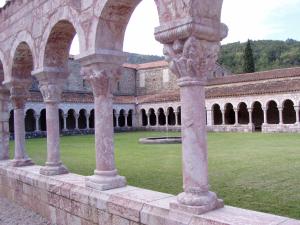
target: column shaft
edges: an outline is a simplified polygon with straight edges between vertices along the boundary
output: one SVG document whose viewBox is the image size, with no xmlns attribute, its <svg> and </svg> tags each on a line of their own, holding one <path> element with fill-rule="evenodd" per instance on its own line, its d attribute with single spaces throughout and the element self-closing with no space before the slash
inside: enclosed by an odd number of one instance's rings
<svg viewBox="0 0 300 225">
<path fill-rule="evenodd" d="M 222 112 L 222 125 L 225 125 L 226 124 L 225 117 L 225 110 L 220 111 Z"/>
<path fill-rule="evenodd" d="M 235 115 L 235 125 L 238 125 L 239 124 L 238 117 L 238 109 L 234 109 Z"/>
<path fill-rule="evenodd" d="M 299 106 L 294 106 L 294 108 L 296 115 L 296 122 L 294 123 L 298 124 L 300 122 L 299 119 Z"/>
<path fill-rule="evenodd" d="M 3 88 L 3 93 L 0 93 L 0 107 L 1 111 L 0 128 L 1 126 L 0 133 L 0 160 L 8 160 L 9 158 L 9 136 L 10 138 L 9 129 L 9 118 L 8 105 L 9 93 L 7 89 Z M 2 91 L 2 88 L 0 88 L 0 91 Z"/>
<path fill-rule="evenodd" d="M 279 112 L 279 124 L 283 124 L 283 109 L 282 108 L 278 108 Z"/>
</svg>

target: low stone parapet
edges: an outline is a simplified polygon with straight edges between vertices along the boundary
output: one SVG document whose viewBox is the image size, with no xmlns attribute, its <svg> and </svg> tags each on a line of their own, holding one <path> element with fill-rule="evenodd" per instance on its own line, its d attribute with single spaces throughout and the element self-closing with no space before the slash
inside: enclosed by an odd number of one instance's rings
<svg viewBox="0 0 300 225">
<path fill-rule="evenodd" d="M 245 132 L 245 133 L 249 132 L 253 132 L 254 131 L 254 127 L 255 126 L 246 124 L 246 125 L 239 124 L 237 125 L 216 125 L 208 126 L 207 129 L 208 131 L 213 132 Z"/>
<path fill-rule="evenodd" d="M 228 206 L 199 216 L 170 210 L 169 203 L 176 201 L 176 197 L 172 195 L 148 190 L 130 186 L 107 191 L 98 191 L 85 187 L 85 177 L 80 175 L 72 174 L 61 175 L 50 177 L 44 176 L 39 174 L 40 166 L 31 166 L 20 168 L 13 168 L 8 166 L 8 161 L 0 161 L 0 196 L 7 198 L 19 204 L 24 207 L 29 208 L 41 215 L 52 223 L 60 225 L 127 225 L 203 225 L 207 224 L 214 225 L 246 225 L 257 224 L 262 225 L 266 224 L 279 225 L 299 225 L 300 221 L 278 216 L 246 210 Z"/>
<path fill-rule="evenodd" d="M 262 132 L 265 133 L 300 133 L 300 124 L 263 124 L 262 128 Z"/>
</svg>

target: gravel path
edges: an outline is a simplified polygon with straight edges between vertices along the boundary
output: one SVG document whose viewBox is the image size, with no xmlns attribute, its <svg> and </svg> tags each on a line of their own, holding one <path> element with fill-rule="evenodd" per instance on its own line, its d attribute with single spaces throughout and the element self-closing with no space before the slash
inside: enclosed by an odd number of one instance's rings
<svg viewBox="0 0 300 225">
<path fill-rule="evenodd" d="M 2 198 L 0 198 L 0 225 L 50 225 L 50 223 L 48 222 L 43 218 L 37 214 L 30 210 L 25 209 L 17 205 L 6 199 Z"/>
</svg>

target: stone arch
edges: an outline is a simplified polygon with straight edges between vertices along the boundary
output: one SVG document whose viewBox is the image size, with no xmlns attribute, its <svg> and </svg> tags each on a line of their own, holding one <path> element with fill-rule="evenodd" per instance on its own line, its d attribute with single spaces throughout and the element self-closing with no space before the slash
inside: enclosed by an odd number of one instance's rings
<svg viewBox="0 0 300 225">
<path fill-rule="evenodd" d="M 168 114 L 167 112 L 168 117 L 167 115 L 167 121 L 168 125 L 173 126 L 176 124 L 176 117 L 173 107 L 169 107 L 167 110 Z"/>
<path fill-rule="evenodd" d="M 288 99 L 283 102 L 282 106 L 283 112 L 282 110 L 283 122 L 285 124 L 292 124 L 296 123 L 296 112 L 294 106 L 294 102 L 292 100 Z"/>
<path fill-rule="evenodd" d="M 69 130 L 74 130 L 76 127 L 76 111 L 73 109 L 69 109 L 67 113 L 67 120 L 66 118 L 67 128 Z"/>
<path fill-rule="evenodd" d="M 267 103 L 267 123 L 270 124 L 279 124 L 279 116 L 278 103 L 276 101 L 272 100 Z"/>
<path fill-rule="evenodd" d="M 126 123 L 126 122 L 125 119 L 126 121 L 125 115 L 126 113 L 124 109 L 121 109 L 119 114 L 118 121 L 119 127 L 125 127 Z"/>
<path fill-rule="evenodd" d="M 51 16 L 48 23 L 45 28 L 42 39 L 40 47 L 41 51 L 40 50 L 39 61 L 39 67 L 43 68 L 44 67 L 48 65 L 45 62 L 46 49 L 48 44 L 49 39 L 53 33 L 54 30 L 56 25 L 63 21 L 65 25 L 67 25 L 68 30 L 72 27 L 71 31 L 72 35 L 68 36 L 68 43 L 64 43 L 66 44 L 64 45 L 68 47 L 68 52 L 67 56 L 69 56 L 69 48 L 71 45 L 72 41 L 76 34 L 78 34 L 80 53 L 86 52 L 85 51 L 87 46 L 86 43 L 86 38 L 85 34 L 88 32 L 85 32 L 80 23 L 80 19 L 79 15 L 76 10 L 72 9 L 68 5 L 57 10 L 56 13 Z M 66 53 L 64 53 L 63 57 L 65 57 Z M 66 31 L 63 31 L 64 34 L 66 34 Z M 65 28 L 67 27 L 61 26 Z"/>
<path fill-rule="evenodd" d="M 176 125 L 181 125 L 181 108 L 180 105 L 177 109 L 177 122 L 178 124 Z"/>
<path fill-rule="evenodd" d="M 33 78 L 31 75 L 31 73 L 34 68 L 34 57 L 33 53 L 31 49 L 32 47 L 26 42 L 18 42 L 18 44 L 12 52 L 11 60 L 11 68 L 10 79 L 19 79 L 23 81 L 28 81 L 28 85 L 33 82 Z M 10 80 L 5 80 L 8 81 Z"/>
<path fill-rule="evenodd" d="M 40 130 L 42 131 L 46 131 L 47 127 L 46 126 L 46 109 L 42 109 L 40 113 L 39 124 Z"/>
<path fill-rule="evenodd" d="M 163 126 L 166 125 L 166 116 L 163 108 L 159 108 L 157 113 L 159 125 Z"/>
<path fill-rule="evenodd" d="M 10 133 L 14 133 L 14 112 L 12 109 L 9 114 L 9 131 Z"/>
<path fill-rule="evenodd" d="M 15 70 L 17 69 L 25 71 L 26 72 L 22 74 L 28 73 L 29 74 L 25 76 L 31 77 L 31 73 L 36 67 L 37 69 L 37 57 L 35 44 L 33 40 L 31 35 L 26 31 L 21 31 L 23 32 L 18 33 L 14 39 L 10 52 L 10 60 L 9 64 L 10 70 L 9 68 L 5 75 L 5 80 L 8 81 L 13 77 L 11 76 L 15 76 L 14 73 L 18 71 Z"/>
<path fill-rule="evenodd" d="M 132 127 L 133 126 L 133 122 L 132 124 L 133 120 L 132 122 L 133 116 L 133 111 L 131 108 L 128 112 L 127 119 L 127 125 L 128 127 Z"/>
<path fill-rule="evenodd" d="M 252 123 L 253 121 L 255 131 L 261 131 L 262 129 L 262 125 L 264 122 L 264 113 L 262 107 L 262 103 L 258 101 L 256 101 L 252 104 L 251 109 L 252 107 Z"/>
<path fill-rule="evenodd" d="M 94 114 L 94 110 L 93 108 L 90 112 L 89 122 L 89 126 L 92 130 L 95 126 Z"/>
<path fill-rule="evenodd" d="M 214 104 L 212 107 L 213 123 L 213 125 L 222 125 L 223 121 L 222 117 L 222 113 L 221 108 L 219 104 Z"/>
<path fill-rule="evenodd" d="M 148 125 L 148 121 L 146 111 L 145 109 L 141 109 L 140 111 L 141 115 L 142 119 L 141 117 L 142 126 L 147 126 Z"/>
<path fill-rule="evenodd" d="M 244 102 L 240 102 L 242 103 L 239 103 L 237 108 L 238 110 L 238 123 L 241 124 L 249 124 L 249 114 L 247 106 L 248 105 Z"/>
<path fill-rule="evenodd" d="M 8 65 L 5 59 L 4 55 L 0 49 L 0 79 L 1 81 L 0 86 L 2 86 L 2 83 L 4 80 L 8 80 L 8 69 L 7 65 Z"/>
<path fill-rule="evenodd" d="M 59 125 L 60 131 L 66 128 L 65 126 L 64 128 L 64 111 L 61 109 L 60 108 L 58 114 L 59 112 Z"/>
<path fill-rule="evenodd" d="M 87 129 L 87 119 L 86 117 L 87 113 L 85 109 L 81 109 L 79 112 L 78 123 L 78 128 L 81 129 Z"/>
<path fill-rule="evenodd" d="M 226 105 L 225 103 L 225 124 L 230 125 L 236 124 L 235 123 L 235 114 L 233 106 L 231 103 L 227 103 Z"/>
<path fill-rule="evenodd" d="M 32 109 L 28 109 L 25 114 L 25 131 L 28 132 L 32 132 L 36 131 L 36 121 L 35 116 L 36 112 Z"/>
<path fill-rule="evenodd" d="M 152 108 L 150 108 L 148 112 L 149 113 L 150 121 L 150 126 L 154 126 L 158 124 L 156 124 L 156 119 L 157 117 L 155 113 L 155 110 Z"/>
</svg>

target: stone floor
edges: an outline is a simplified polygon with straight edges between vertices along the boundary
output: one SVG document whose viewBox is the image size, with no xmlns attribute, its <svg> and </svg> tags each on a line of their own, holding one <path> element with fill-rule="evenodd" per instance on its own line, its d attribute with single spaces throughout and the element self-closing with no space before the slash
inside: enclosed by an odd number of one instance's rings
<svg viewBox="0 0 300 225">
<path fill-rule="evenodd" d="M 0 225 L 50 225 L 50 223 L 43 218 L 37 214 L 29 210 L 23 208 L 18 205 L 17 205 L 6 199 L 2 198 L 0 198 Z"/>
</svg>

